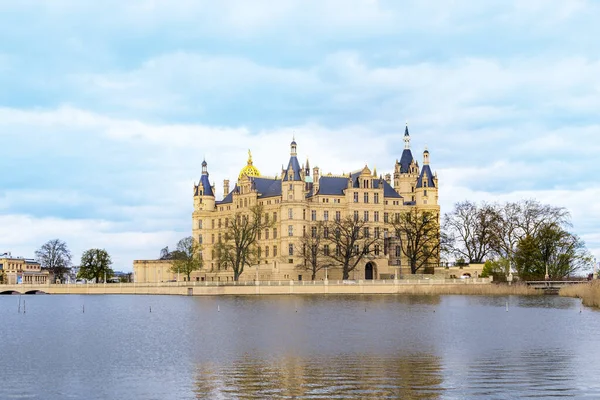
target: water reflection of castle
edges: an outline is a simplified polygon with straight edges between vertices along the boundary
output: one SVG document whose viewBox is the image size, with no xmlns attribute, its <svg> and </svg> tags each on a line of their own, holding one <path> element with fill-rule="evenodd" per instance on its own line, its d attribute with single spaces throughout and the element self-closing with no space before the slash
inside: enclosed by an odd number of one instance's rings
<svg viewBox="0 0 600 400">
<path fill-rule="evenodd" d="M 197 366 L 196 385 L 196 392 L 199 398 L 236 398 L 240 397 L 255 398 L 398 398 L 404 399 L 423 398 L 432 399 L 439 398 L 443 393 L 442 385 L 443 381 L 441 361 L 438 357 L 428 354 L 416 353 L 414 354 L 379 355 L 373 354 L 350 354 L 331 357 L 317 357 L 303 358 L 287 356 L 277 359 L 262 359 L 246 356 L 223 365 L 205 364 Z"/>
</svg>

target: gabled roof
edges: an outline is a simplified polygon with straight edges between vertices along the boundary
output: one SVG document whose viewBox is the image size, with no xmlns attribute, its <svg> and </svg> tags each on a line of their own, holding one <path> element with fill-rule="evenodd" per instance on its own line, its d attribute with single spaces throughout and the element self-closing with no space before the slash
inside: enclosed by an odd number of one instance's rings
<svg viewBox="0 0 600 400">
<path fill-rule="evenodd" d="M 426 180 L 428 188 L 429 187 L 435 187 L 435 184 L 433 178 L 433 174 L 429 166 L 430 165 L 424 165 L 422 168 L 421 173 L 418 179 L 416 188 L 420 188 L 423 187 L 423 181 Z"/>
<path fill-rule="evenodd" d="M 301 169 L 300 165 L 296 156 L 291 156 L 284 176 L 283 181 L 297 181 L 301 180 L 301 172 L 300 174 Z M 288 177 L 288 173 L 291 167 L 293 173 L 293 177 Z"/>
</svg>

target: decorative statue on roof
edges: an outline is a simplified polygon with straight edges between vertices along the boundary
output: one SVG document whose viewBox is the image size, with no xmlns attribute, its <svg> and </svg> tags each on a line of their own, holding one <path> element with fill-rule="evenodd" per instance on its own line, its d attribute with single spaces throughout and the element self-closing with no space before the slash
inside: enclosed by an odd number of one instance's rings
<svg viewBox="0 0 600 400">
<path fill-rule="evenodd" d="M 250 149 L 248 151 L 248 156 L 247 165 L 241 169 L 240 173 L 238 177 L 238 181 L 243 180 L 241 179 L 245 176 L 252 177 L 256 177 L 260 176 L 260 174 L 259 170 L 255 167 L 253 165 L 252 155 Z"/>
</svg>

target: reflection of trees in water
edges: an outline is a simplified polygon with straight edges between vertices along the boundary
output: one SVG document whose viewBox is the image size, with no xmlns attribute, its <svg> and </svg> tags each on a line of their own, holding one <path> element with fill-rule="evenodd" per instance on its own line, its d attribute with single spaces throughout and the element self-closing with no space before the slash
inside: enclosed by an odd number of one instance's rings
<svg viewBox="0 0 600 400">
<path fill-rule="evenodd" d="M 197 370 L 196 387 L 197 398 L 300 398 L 304 397 L 317 398 L 372 398 L 377 397 L 423 399 L 438 399 L 443 391 L 441 386 L 443 382 L 440 358 L 427 354 L 408 354 L 387 356 L 358 354 L 327 358 L 322 356 L 308 359 L 291 356 L 272 360 L 255 358 L 246 356 L 228 365 L 200 365 Z"/>
</svg>

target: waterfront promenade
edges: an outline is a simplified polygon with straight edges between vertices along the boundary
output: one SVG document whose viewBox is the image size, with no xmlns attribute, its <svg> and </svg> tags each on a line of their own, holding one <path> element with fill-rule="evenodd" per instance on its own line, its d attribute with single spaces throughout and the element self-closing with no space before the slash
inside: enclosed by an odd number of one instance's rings
<svg viewBox="0 0 600 400">
<path fill-rule="evenodd" d="M 429 286 L 437 286 L 489 285 L 492 281 L 488 278 L 474 278 L 470 279 L 420 279 L 398 280 L 306 281 L 270 281 L 248 282 L 185 282 L 151 283 L 75 284 L 13 285 L 0 285 L 0 294 L 34 294 L 42 292 L 49 294 L 115 294 L 170 295 L 200 296 L 205 295 L 257 295 L 310 294 L 380 294 L 411 293 L 417 288 L 425 288 Z"/>
</svg>

